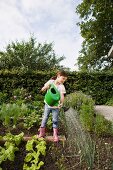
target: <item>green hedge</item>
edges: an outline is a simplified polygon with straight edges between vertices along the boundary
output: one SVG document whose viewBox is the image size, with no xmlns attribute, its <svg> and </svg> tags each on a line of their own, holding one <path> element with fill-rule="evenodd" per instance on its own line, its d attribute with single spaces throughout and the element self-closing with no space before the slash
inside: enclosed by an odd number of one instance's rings
<svg viewBox="0 0 113 170">
<path fill-rule="evenodd" d="M 68 79 L 66 83 L 65 81 L 66 91 L 67 89 L 67 94 L 72 93 L 76 91 L 81 91 L 86 94 L 89 95 L 91 95 L 96 104 L 104 104 L 113 97 L 113 73 L 111 72 L 95 72 L 91 73 L 83 72 L 69 72 L 68 75 Z M 33 91 L 37 93 L 38 93 L 41 88 L 45 82 L 55 75 L 55 72 L 51 72 L 27 71 L 19 71 L 15 70 L 11 71 L 5 70 L 0 70 L 0 87 L 1 91 L 4 91 L 9 93 L 10 94 L 11 93 L 13 89 L 15 89 L 19 87 L 21 88 L 22 87 L 28 90 L 29 91 Z"/>
<path fill-rule="evenodd" d="M 113 97 L 113 73 L 111 72 L 95 72 L 91 73 L 83 72 L 77 72 L 75 73 L 71 73 L 69 76 L 67 84 L 67 89 L 69 89 L 69 92 L 80 91 L 81 91 L 86 94 L 92 96 L 92 97 L 96 104 L 104 104 L 110 99 Z"/>
</svg>

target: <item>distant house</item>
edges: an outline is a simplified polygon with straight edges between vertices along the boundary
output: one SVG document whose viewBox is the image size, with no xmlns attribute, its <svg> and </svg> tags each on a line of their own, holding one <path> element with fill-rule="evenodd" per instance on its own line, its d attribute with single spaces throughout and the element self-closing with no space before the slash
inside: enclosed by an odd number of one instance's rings
<svg viewBox="0 0 113 170">
<path fill-rule="evenodd" d="M 113 57 L 113 44 L 110 50 L 109 49 L 108 55 L 109 57 Z"/>
</svg>

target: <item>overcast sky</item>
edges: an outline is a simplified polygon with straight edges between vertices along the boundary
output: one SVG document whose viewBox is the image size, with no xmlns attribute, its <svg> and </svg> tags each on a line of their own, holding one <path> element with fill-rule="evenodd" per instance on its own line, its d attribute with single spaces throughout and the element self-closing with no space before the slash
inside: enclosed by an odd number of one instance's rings
<svg viewBox="0 0 113 170">
<path fill-rule="evenodd" d="M 41 42 L 42 43 L 46 42 L 49 43 L 53 42 L 54 45 L 53 48 L 58 56 L 60 56 L 64 55 L 66 58 L 61 64 L 72 69 L 73 70 L 77 70 L 77 66 L 73 66 L 77 61 L 78 55 L 81 48 L 82 38 L 80 35 L 80 31 L 78 26 L 76 26 L 76 24 L 79 20 L 79 16 L 75 13 L 75 9 L 77 5 L 81 3 L 82 0 L 0 0 L 0 50 L 5 50 L 6 45 L 12 41 L 16 41 L 27 40 L 29 39 L 31 34 L 34 34 L 34 36 L 37 40 L 37 42 Z"/>
</svg>

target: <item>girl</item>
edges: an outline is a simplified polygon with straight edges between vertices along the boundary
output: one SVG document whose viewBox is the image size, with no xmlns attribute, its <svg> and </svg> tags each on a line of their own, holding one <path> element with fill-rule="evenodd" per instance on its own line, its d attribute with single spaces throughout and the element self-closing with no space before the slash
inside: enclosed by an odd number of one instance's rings
<svg viewBox="0 0 113 170">
<path fill-rule="evenodd" d="M 53 129 L 53 134 L 54 142 L 58 142 L 59 138 L 58 137 L 58 117 L 59 111 L 63 104 L 64 100 L 64 95 L 66 92 L 65 88 L 63 84 L 67 79 L 67 75 L 65 71 L 59 71 L 56 76 L 52 78 L 47 82 L 45 84 L 42 88 L 41 90 L 42 92 L 48 90 L 52 84 L 57 88 L 60 93 L 60 97 L 59 104 L 58 106 L 50 106 L 45 102 L 47 101 L 44 101 L 45 103 L 44 113 L 40 129 L 39 138 L 42 137 L 46 136 L 45 135 L 45 129 L 47 121 L 49 117 L 49 114 L 52 113 Z"/>
</svg>

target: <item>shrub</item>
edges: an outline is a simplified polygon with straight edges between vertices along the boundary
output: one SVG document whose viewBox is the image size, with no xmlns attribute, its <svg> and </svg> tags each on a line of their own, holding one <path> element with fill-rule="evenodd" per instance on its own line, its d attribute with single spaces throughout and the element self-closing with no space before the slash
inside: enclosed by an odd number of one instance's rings
<svg viewBox="0 0 113 170">
<path fill-rule="evenodd" d="M 81 92 L 75 92 L 77 93 L 73 93 L 66 96 L 64 103 L 64 107 L 71 107 L 78 111 L 78 112 L 80 115 L 80 119 L 83 126 L 84 127 L 88 130 L 91 131 L 93 130 L 94 114 L 94 102 L 91 97 L 86 95 Z"/>
<path fill-rule="evenodd" d="M 109 99 L 106 103 L 106 105 L 113 106 L 113 97 Z"/>
<path fill-rule="evenodd" d="M 80 111 L 80 120 L 83 126 L 83 128 L 84 126 L 86 130 L 87 129 L 89 131 L 93 131 L 94 119 L 94 109 L 92 105 L 90 105 L 82 104 Z"/>
<path fill-rule="evenodd" d="M 2 103 L 6 103 L 8 100 L 8 94 L 4 92 L 5 93 L 0 92 L 0 106 Z"/>
<path fill-rule="evenodd" d="M 96 134 L 101 135 L 113 135 L 113 126 L 112 122 L 105 119 L 103 115 L 101 115 L 97 114 L 96 116 L 94 128 L 94 132 L 96 132 Z"/>
<path fill-rule="evenodd" d="M 80 92 L 76 92 L 74 93 L 69 94 L 65 97 L 64 106 L 67 107 L 71 107 L 77 110 L 78 111 L 80 111 L 83 104 L 88 105 L 93 109 L 94 109 L 94 103 L 93 99 L 89 96 L 84 94 L 85 93 Z"/>
</svg>

